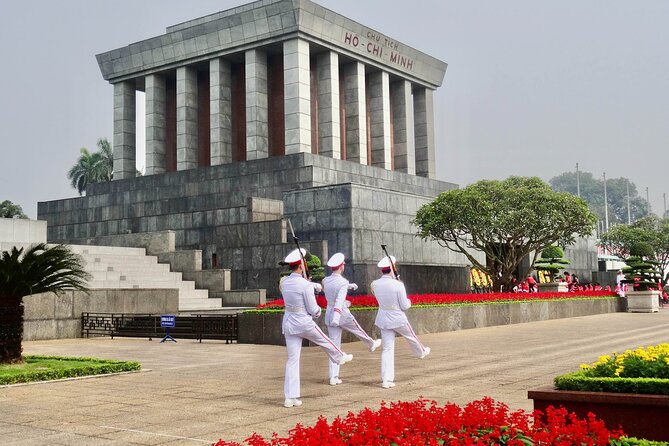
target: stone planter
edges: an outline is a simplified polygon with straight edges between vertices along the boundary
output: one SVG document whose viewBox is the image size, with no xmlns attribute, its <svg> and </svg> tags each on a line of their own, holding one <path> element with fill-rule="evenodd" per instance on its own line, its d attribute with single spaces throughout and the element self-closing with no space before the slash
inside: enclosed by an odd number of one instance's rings
<svg viewBox="0 0 669 446">
<path fill-rule="evenodd" d="M 626 435 L 634 437 L 660 441 L 669 441 L 669 425 L 666 421 L 669 417 L 669 396 L 602 392 L 592 392 L 561 390 L 555 390 L 551 386 L 528 391 L 528 398 L 534 400 L 534 409 L 544 411 L 546 407 L 551 405 L 555 407 L 561 406 L 583 418 L 587 417 L 588 412 L 591 412 L 606 423 L 607 428 L 614 429 L 621 426 Z"/>
<path fill-rule="evenodd" d="M 649 290 L 647 291 L 631 291 L 627 293 L 628 308 L 627 312 L 637 312 L 650 313 L 659 311 L 659 291 Z"/>
<path fill-rule="evenodd" d="M 565 282 L 550 282 L 546 283 L 542 283 L 538 284 L 538 288 L 539 292 L 568 292 L 568 284 Z"/>
</svg>

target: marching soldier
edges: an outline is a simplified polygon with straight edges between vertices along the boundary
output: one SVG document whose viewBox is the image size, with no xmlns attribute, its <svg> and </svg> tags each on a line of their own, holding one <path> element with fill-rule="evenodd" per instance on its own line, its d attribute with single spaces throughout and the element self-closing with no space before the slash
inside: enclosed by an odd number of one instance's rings
<svg viewBox="0 0 669 446">
<path fill-rule="evenodd" d="M 372 292 L 378 301 L 379 307 L 375 322 L 376 326 L 380 328 L 381 332 L 383 345 L 381 359 L 381 367 L 382 387 L 387 389 L 395 386 L 394 359 L 394 347 L 396 334 L 403 336 L 407 341 L 413 353 L 417 358 L 422 359 L 429 355 L 431 349 L 422 345 L 411 326 L 404 312 L 410 307 L 411 303 L 407 296 L 404 284 L 395 278 L 392 272 L 395 261 L 394 256 L 386 257 L 380 260 L 377 266 L 381 269 L 382 276 L 371 284 Z"/>
<path fill-rule="evenodd" d="M 325 321 L 328 328 L 328 335 L 339 348 L 341 344 L 342 329 L 348 331 L 360 339 L 372 353 L 382 344 L 380 339 L 373 339 L 361 328 L 348 308 L 350 304 L 346 297 L 349 290 L 355 290 L 359 287 L 355 283 L 351 283 L 341 275 L 345 268 L 345 256 L 341 253 L 336 253 L 327 261 L 327 266 L 331 268 L 332 274 L 323 280 L 323 288 L 327 302 Z M 334 386 L 343 383 L 339 377 L 340 365 L 330 359 L 329 364 L 329 384 Z"/>
<path fill-rule="evenodd" d="M 320 317 L 321 309 L 316 302 L 313 283 L 303 277 L 304 267 L 303 258 L 307 251 L 301 248 L 291 252 L 285 259 L 291 270 L 291 274 L 281 282 L 280 289 L 285 305 L 285 311 L 282 324 L 282 331 L 285 336 L 288 356 L 286 363 L 284 389 L 285 396 L 284 407 L 290 407 L 299 406 L 303 403 L 300 399 L 300 358 L 302 339 L 307 339 L 324 349 L 331 361 L 341 365 L 352 360 L 354 355 L 344 353 L 333 341 L 322 332 L 313 319 Z"/>
</svg>

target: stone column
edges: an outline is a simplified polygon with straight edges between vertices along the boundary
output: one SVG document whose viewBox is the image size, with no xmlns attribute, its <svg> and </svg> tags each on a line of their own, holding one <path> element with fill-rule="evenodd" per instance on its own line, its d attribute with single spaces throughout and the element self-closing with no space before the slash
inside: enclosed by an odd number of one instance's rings
<svg viewBox="0 0 669 446">
<path fill-rule="evenodd" d="M 150 175 L 162 173 L 166 172 L 166 97 L 165 80 L 164 76 L 152 74 L 145 77 L 146 123 L 146 175 Z"/>
<path fill-rule="evenodd" d="M 392 98 L 393 122 L 394 162 L 394 170 L 416 175 L 415 151 L 414 110 L 412 92 L 412 85 L 410 81 L 402 80 L 392 84 L 391 92 Z"/>
<path fill-rule="evenodd" d="M 317 56 L 318 96 L 318 116 L 319 154 L 341 160 L 340 110 L 339 73 L 339 61 L 338 54 L 332 51 L 328 51 Z"/>
<path fill-rule="evenodd" d="M 232 112 L 231 65 L 229 61 L 219 58 L 210 60 L 210 120 L 211 166 L 232 163 Z"/>
<path fill-rule="evenodd" d="M 298 38 L 283 42 L 284 60 L 284 92 L 285 126 L 285 153 L 288 154 L 304 152 L 311 153 L 311 126 L 310 55 L 309 42 Z"/>
<path fill-rule="evenodd" d="M 423 87 L 414 90 L 415 149 L 416 153 L 416 175 L 431 178 L 435 178 L 436 169 L 435 162 L 434 120 L 433 91 Z"/>
<path fill-rule="evenodd" d="M 367 135 L 366 106 L 365 67 L 363 63 L 359 62 L 353 62 L 346 65 L 343 69 L 345 90 L 344 94 L 345 110 L 346 146 L 346 159 L 355 162 L 362 164 L 367 164 Z"/>
<path fill-rule="evenodd" d="M 195 68 L 191 67 L 179 67 L 177 70 L 177 83 L 176 83 L 177 95 L 177 170 L 183 170 L 198 168 L 198 123 L 197 119 L 198 113 L 197 72 Z"/>
<path fill-rule="evenodd" d="M 368 92 L 369 98 L 369 111 L 371 128 L 367 130 L 371 132 L 371 145 L 372 165 L 388 170 L 392 169 L 391 150 L 392 141 L 391 136 L 390 101 L 390 97 L 389 76 L 387 72 L 375 72 L 369 74 Z"/>
<path fill-rule="evenodd" d="M 132 178 L 136 176 L 136 97 L 134 82 L 130 81 L 125 81 L 114 84 L 114 125 L 113 148 L 113 179 L 118 180 L 128 178 Z"/>
<path fill-rule="evenodd" d="M 245 52 L 246 99 L 246 136 L 247 160 L 259 159 L 268 157 L 269 144 L 268 143 L 268 91 L 267 58 L 266 53 L 257 49 L 252 49 Z"/>
</svg>

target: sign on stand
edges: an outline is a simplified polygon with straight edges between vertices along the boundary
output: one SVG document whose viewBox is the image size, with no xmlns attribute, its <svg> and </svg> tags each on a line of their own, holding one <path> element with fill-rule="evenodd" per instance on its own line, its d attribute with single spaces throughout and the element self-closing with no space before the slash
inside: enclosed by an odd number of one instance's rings
<svg viewBox="0 0 669 446">
<path fill-rule="evenodd" d="M 169 340 L 177 342 L 170 334 L 170 329 L 176 327 L 176 316 L 170 315 L 161 315 L 161 327 L 164 327 L 166 330 L 166 334 L 160 342 L 166 342 L 164 341 Z"/>
</svg>

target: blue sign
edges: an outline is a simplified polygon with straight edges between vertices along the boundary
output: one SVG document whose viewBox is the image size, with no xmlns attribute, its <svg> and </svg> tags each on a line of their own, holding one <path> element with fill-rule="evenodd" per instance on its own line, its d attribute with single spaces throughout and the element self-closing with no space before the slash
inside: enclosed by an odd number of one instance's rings
<svg viewBox="0 0 669 446">
<path fill-rule="evenodd" d="M 162 316 L 161 317 L 161 327 L 175 327 L 176 323 L 176 316 L 164 315 Z"/>
</svg>

